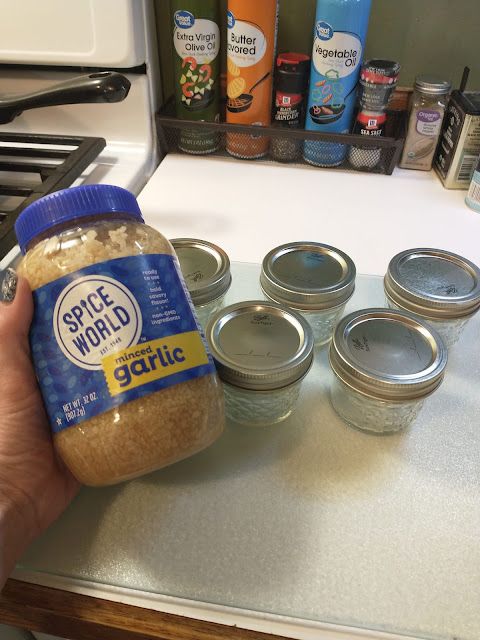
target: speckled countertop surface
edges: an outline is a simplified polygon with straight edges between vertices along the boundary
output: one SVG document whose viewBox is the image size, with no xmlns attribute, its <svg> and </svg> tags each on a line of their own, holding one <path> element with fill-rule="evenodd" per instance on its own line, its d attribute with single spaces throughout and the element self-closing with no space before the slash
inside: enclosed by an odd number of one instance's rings
<svg viewBox="0 0 480 640">
<path fill-rule="evenodd" d="M 84 490 L 58 523 L 34 545 L 21 563 L 26 569 L 97 583 L 100 598 L 103 584 L 261 612 L 278 614 L 298 620 L 318 621 L 408 635 L 421 638 L 476 640 L 480 637 L 480 544 L 480 438 L 477 384 L 480 374 L 479 317 L 468 325 L 462 341 L 452 354 L 446 382 L 428 401 L 417 423 L 409 431 L 386 437 L 371 436 L 349 429 L 336 417 L 328 401 L 328 373 L 325 350 L 319 353 L 314 368 L 305 381 L 298 410 L 285 424 L 260 430 L 229 426 L 225 435 L 211 448 L 193 458 L 136 481 L 104 490 Z M 234 284 L 230 300 L 258 296 L 257 266 L 234 265 Z M 381 279 L 360 277 L 350 309 L 383 303 Z"/>
</svg>

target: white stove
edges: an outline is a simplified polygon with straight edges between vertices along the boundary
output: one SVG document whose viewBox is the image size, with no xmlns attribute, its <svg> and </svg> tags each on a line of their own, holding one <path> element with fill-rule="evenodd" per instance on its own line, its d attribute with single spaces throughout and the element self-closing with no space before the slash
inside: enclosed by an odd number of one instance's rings
<svg viewBox="0 0 480 640">
<path fill-rule="evenodd" d="M 105 0 L 87 3 L 64 3 L 53 0 L 43 3 L 23 0 L 22 3 L 8 2 L 3 12 L 4 19 L 0 28 L 0 83 L 3 100 L 51 89 L 57 85 L 86 74 L 101 75 L 107 69 L 121 69 L 130 84 L 128 95 L 122 102 L 97 104 L 67 104 L 26 110 L 7 124 L 0 124 L 0 185 L 12 185 L 12 176 L 1 167 L 1 147 L 10 146 L 22 147 L 19 143 L 1 143 L 1 135 L 18 134 L 57 136 L 98 137 L 106 140 L 105 148 L 71 184 L 106 183 L 120 185 L 138 194 L 158 164 L 154 114 L 160 104 L 160 83 L 152 2 L 144 0 Z M 15 247 L 8 254 L 0 253 L 0 271 L 12 262 L 19 253 Z M 15 181 L 29 186 L 36 185 L 37 176 L 16 174 Z M 0 196 L 0 210 L 9 211 L 10 201 L 4 196 Z M 19 158 L 17 162 L 28 162 L 28 158 Z M 52 145 L 52 149 L 65 148 Z M 15 28 L 20 23 L 23 29 Z M 72 30 L 72 23 L 78 27 Z"/>
</svg>

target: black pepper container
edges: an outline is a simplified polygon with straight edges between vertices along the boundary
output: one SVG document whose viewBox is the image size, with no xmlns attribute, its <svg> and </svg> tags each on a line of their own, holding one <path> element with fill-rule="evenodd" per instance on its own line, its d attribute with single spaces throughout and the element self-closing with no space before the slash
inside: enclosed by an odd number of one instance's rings
<svg viewBox="0 0 480 640">
<path fill-rule="evenodd" d="M 304 54 L 292 53 L 284 53 L 277 56 L 275 79 L 275 98 L 273 118 L 273 125 L 280 128 L 291 129 L 304 128 L 306 99 L 310 69 L 310 57 Z M 302 140 L 290 139 L 286 137 L 272 138 L 271 152 L 274 159 L 283 162 L 295 161 L 301 153 L 303 144 Z"/>
</svg>

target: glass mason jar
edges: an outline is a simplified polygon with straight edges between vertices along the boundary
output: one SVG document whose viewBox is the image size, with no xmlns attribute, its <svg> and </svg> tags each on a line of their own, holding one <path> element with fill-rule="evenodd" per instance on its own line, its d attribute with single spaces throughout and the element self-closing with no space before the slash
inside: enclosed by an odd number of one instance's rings
<svg viewBox="0 0 480 640">
<path fill-rule="evenodd" d="M 34 364 L 50 422 L 57 451 L 79 481 L 92 486 L 112 484 L 144 474 L 191 455 L 211 444 L 222 432 L 224 424 L 223 393 L 191 308 L 171 245 L 159 232 L 145 225 L 135 197 L 126 190 L 106 185 L 89 185 L 54 193 L 33 203 L 22 212 L 16 223 L 16 232 L 23 255 L 18 274 L 27 278 L 33 291 L 35 312 L 30 334 Z"/>
<path fill-rule="evenodd" d="M 313 361 L 313 334 L 309 325 L 301 315 L 279 305 L 262 301 L 240 302 L 225 308 L 214 316 L 207 326 L 206 335 L 220 377 L 224 384 L 227 417 L 236 422 L 251 426 L 264 426 L 278 423 L 286 419 L 294 410 L 299 394 L 302 380 L 308 372 Z"/>
<path fill-rule="evenodd" d="M 402 252 L 393 257 L 389 264 L 384 280 L 384 288 L 388 306 L 411 312 L 421 317 L 439 333 L 447 347 L 452 347 L 458 340 L 467 323 L 480 308 L 480 269 L 466 258 L 447 251 L 435 249 L 411 249 Z"/>
<path fill-rule="evenodd" d="M 447 350 L 437 333 L 415 316 L 406 312 L 384 309 L 367 309 L 355 312 L 343 318 L 336 328 L 329 352 L 330 363 L 334 376 L 331 388 L 331 402 L 338 415 L 348 424 L 361 430 L 379 434 L 391 433 L 407 427 L 414 421 L 422 407 L 425 398 L 436 390 L 443 380 L 447 359 Z"/>
<path fill-rule="evenodd" d="M 421 75 L 416 78 L 410 109 L 409 123 L 404 146 L 399 166 L 406 169 L 430 170 L 440 134 L 449 94 L 451 90 L 451 83 L 435 76 Z"/>
<path fill-rule="evenodd" d="M 325 244 L 310 242 L 296 242 L 280 246 L 269 252 L 263 260 L 260 283 L 266 298 L 299 312 L 306 318 L 313 330 L 315 345 L 320 346 L 330 341 L 334 328 L 343 314 L 346 304 L 354 292 L 356 272 L 355 266 L 350 257 L 340 250 Z"/>
<path fill-rule="evenodd" d="M 216 245 L 203 240 L 184 238 L 170 240 L 177 255 L 182 273 L 196 311 L 200 323 L 204 328 L 212 315 L 221 308 L 226 294 L 231 284 L 230 261 L 225 251 Z"/>
</svg>

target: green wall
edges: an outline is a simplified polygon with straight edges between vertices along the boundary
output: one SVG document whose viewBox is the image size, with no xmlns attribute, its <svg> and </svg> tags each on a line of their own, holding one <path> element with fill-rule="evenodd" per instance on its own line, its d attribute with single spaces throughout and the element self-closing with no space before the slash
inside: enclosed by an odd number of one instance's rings
<svg viewBox="0 0 480 640">
<path fill-rule="evenodd" d="M 451 80 L 457 86 L 464 66 L 468 65 L 471 69 L 469 88 L 480 90 L 480 0 L 372 0 L 372 9 L 366 49 L 366 57 L 380 57 L 397 60 L 403 65 L 399 85 L 411 86 L 416 73 L 434 73 Z M 279 51 L 295 50 L 311 54 L 311 49 L 316 0 L 280 0 Z M 165 95 L 172 94 L 169 0 L 155 0 Z M 227 0 L 221 0 L 223 6 Z"/>
</svg>

